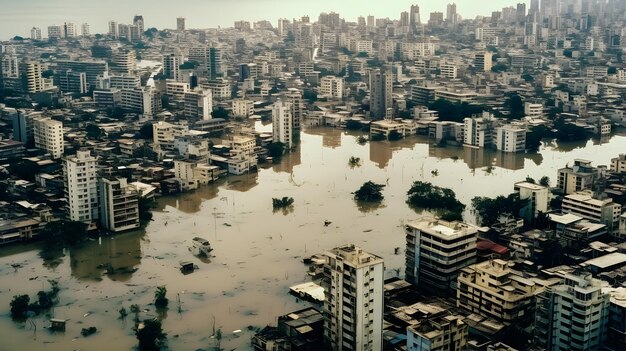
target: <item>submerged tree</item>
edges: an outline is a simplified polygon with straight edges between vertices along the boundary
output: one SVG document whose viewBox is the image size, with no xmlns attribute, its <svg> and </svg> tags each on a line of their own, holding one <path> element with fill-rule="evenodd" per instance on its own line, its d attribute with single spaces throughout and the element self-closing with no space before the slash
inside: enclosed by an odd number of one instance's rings
<svg viewBox="0 0 626 351">
<path fill-rule="evenodd" d="M 361 165 L 361 160 L 359 157 L 351 156 L 349 160 L 349 164 L 351 168 L 358 167 Z"/>
<path fill-rule="evenodd" d="M 286 208 L 293 205 L 294 201 L 294 199 L 290 197 L 283 197 L 281 198 L 272 198 L 272 203 L 273 207 L 275 210 L 279 209 Z"/>
<path fill-rule="evenodd" d="M 12 319 L 20 319 L 26 317 L 26 313 L 29 309 L 30 297 L 27 295 L 16 295 L 10 303 L 10 311 Z"/>
<path fill-rule="evenodd" d="M 155 297 L 155 301 L 154 303 L 157 308 L 164 308 L 168 306 L 169 301 L 167 297 L 166 298 L 167 290 L 165 286 L 158 286 L 156 290 L 154 295 Z"/>
<path fill-rule="evenodd" d="M 136 331 L 136 336 L 139 342 L 139 350 L 158 350 L 160 343 L 166 339 L 166 335 L 167 334 L 163 333 L 161 321 L 154 319 L 147 319 L 138 325 Z"/>
<path fill-rule="evenodd" d="M 381 202 L 384 198 L 382 191 L 385 186 L 386 185 L 373 183 L 372 181 L 368 181 L 361 186 L 358 190 L 354 192 L 354 199 L 358 201 L 369 202 Z"/>
<path fill-rule="evenodd" d="M 445 220 L 461 220 L 463 211 L 465 209 L 465 205 L 458 200 L 453 190 L 436 186 L 428 182 L 415 181 L 407 193 L 408 197 L 407 202 L 411 207 L 429 210 L 434 210 Z"/>
<path fill-rule="evenodd" d="M 521 200 L 518 193 L 513 193 L 507 196 L 499 196 L 495 198 L 479 197 L 474 197 L 472 200 L 472 206 L 475 210 L 480 223 L 485 226 L 490 226 L 496 223 L 501 216 L 519 216 L 520 210 L 526 206 L 528 200 Z"/>
</svg>

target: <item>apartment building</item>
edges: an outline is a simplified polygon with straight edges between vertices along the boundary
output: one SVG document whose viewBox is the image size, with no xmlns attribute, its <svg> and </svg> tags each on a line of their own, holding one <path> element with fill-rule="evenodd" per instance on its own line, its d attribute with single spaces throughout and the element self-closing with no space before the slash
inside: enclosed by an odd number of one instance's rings
<svg viewBox="0 0 626 351">
<path fill-rule="evenodd" d="M 53 159 L 58 159 L 62 157 L 64 152 L 63 127 L 63 123 L 60 121 L 53 120 L 49 118 L 34 119 L 34 135 L 35 147 L 44 150 L 51 155 Z"/>
<path fill-rule="evenodd" d="M 71 156 L 64 158 L 63 167 L 65 182 L 65 194 L 69 208 L 69 218 L 73 221 L 90 222 L 99 219 L 98 192 L 98 184 L 96 171 L 97 159 L 91 155 L 90 151 L 78 151 L 75 156 Z"/>
<path fill-rule="evenodd" d="M 567 166 L 558 170 L 557 188 L 563 189 L 564 194 L 570 194 L 591 188 L 598 175 L 598 171 L 595 167 L 591 166 L 591 161 L 579 159 L 576 159 L 573 166 Z"/>
<path fill-rule="evenodd" d="M 106 178 L 102 177 L 99 181 L 100 209 L 100 222 L 103 228 L 112 232 L 119 232 L 136 229 L 140 227 L 139 214 L 139 207 L 138 203 L 139 195 L 136 189 L 128 184 L 126 178 Z"/>
<path fill-rule="evenodd" d="M 524 127 L 510 124 L 498 127 L 497 127 L 495 131 L 496 138 L 495 139 L 496 149 L 505 152 L 510 152 L 515 153 L 520 152 L 524 152 L 526 148 L 526 130 Z"/>
<path fill-rule="evenodd" d="M 334 350 L 372 351 L 382 351 L 382 343 L 383 311 L 384 289 L 384 263 L 382 258 L 366 252 L 360 248 L 353 245 L 345 245 L 326 252 L 325 256 L 324 275 L 322 285 L 325 290 L 324 313 L 325 317 L 324 330 L 324 337 Z"/>
<path fill-rule="evenodd" d="M 562 211 L 565 213 L 573 214 L 592 221 L 606 225 L 607 229 L 610 233 L 617 232 L 619 227 L 619 218 L 621 214 L 622 206 L 609 198 L 605 199 L 595 199 L 590 192 L 579 192 L 564 196 L 562 206 Z"/>
<path fill-rule="evenodd" d="M 408 222 L 405 227 L 406 235 L 406 280 L 414 284 L 423 291 L 440 294 L 453 294 L 456 287 L 456 279 L 460 270 L 476 262 L 476 251 L 477 229 L 465 223 L 444 221 L 435 217 L 424 217 Z"/>
</svg>

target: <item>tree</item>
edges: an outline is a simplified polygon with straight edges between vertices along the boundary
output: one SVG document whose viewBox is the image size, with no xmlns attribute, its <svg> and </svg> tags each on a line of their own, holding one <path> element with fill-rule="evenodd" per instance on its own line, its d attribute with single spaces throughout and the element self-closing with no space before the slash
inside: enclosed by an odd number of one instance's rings
<svg viewBox="0 0 626 351">
<path fill-rule="evenodd" d="M 164 308 L 168 306 L 169 301 L 167 297 L 166 298 L 167 290 L 165 286 L 158 286 L 156 290 L 154 295 L 155 297 L 155 301 L 154 303 L 157 308 Z"/>
<path fill-rule="evenodd" d="M 385 198 L 382 194 L 382 190 L 386 185 L 373 183 L 372 181 L 368 181 L 361 186 L 358 190 L 354 192 L 354 199 L 358 201 L 369 202 L 380 202 Z"/>
<path fill-rule="evenodd" d="M 153 216 L 152 212 L 152 208 L 154 207 L 154 200 L 145 198 L 144 197 L 140 197 L 138 201 L 139 214 L 139 218 L 142 223 L 144 223 L 148 222 L 153 219 L 152 218 Z"/>
<path fill-rule="evenodd" d="M 18 162 L 10 164 L 8 168 L 9 172 L 13 175 L 21 179 L 33 182 L 35 181 L 35 176 L 39 171 L 39 165 L 35 162 L 28 160 L 23 160 Z"/>
<path fill-rule="evenodd" d="M 550 184 L 550 178 L 547 176 L 542 176 L 539 182 L 540 185 L 548 187 Z"/>
<path fill-rule="evenodd" d="M 228 119 L 229 117 L 229 113 L 226 109 L 222 107 L 218 107 L 212 111 L 212 116 L 213 118 L 217 118 Z"/>
<path fill-rule="evenodd" d="M 136 330 L 136 336 L 139 342 L 139 350 L 159 350 L 159 344 L 166 338 L 166 334 L 162 330 L 162 326 L 161 321 L 154 319 L 148 319 L 139 324 Z"/>
<path fill-rule="evenodd" d="M 501 195 L 495 198 L 479 197 L 474 197 L 472 200 L 472 206 L 475 210 L 480 223 L 485 226 L 491 226 L 496 223 L 497 223 L 500 216 L 506 215 L 515 216 L 519 215 L 520 210 L 525 206 L 528 200 L 521 200 L 518 193 L 513 193 L 505 197 Z"/>
<path fill-rule="evenodd" d="M 73 245 L 84 239 L 87 235 L 87 224 L 82 222 L 65 220 L 58 220 L 60 221 L 48 222 L 40 232 L 40 236 L 48 246 L 60 245 L 64 244 Z"/>
<path fill-rule="evenodd" d="M 358 167 L 361 165 L 361 160 L 359 157 L 351 156 L 348 162 L 351 168 Z"/>
<path fill-rule="evenodd" d="M 442 218 L 449 220 L 453 219 L 458 220 L 462 219 L 462 213 L 465 209 L 465 205 L 456 199 L 456 195 L 453 190 L 436 186 L 428 182 L 415 181 L 407 193 L 408 197 L 406 202 L 413 208 L 418 208 L 437 211 Z"/>
<path fill-rule="evenodd" d="M 29 295 L 16 295 L 10 303 L 10 307 L 11 307 L 10 311 L 12 319 L 20 319 L 25 317 L 29 307 L 30 299 Z"/>
<path fill-rule="evenodd" d="M 294 201 L 295 200 L 291 197 L 284 197 L 280 198 L 272 198 L 272 203 L 274 210 L 279 209 L 286 208 L 293 205 Z"/>
<path fill-rule="evenodd" d="M 100 139 L 103 135 L 103 130 L 96 125 L 94 124 L 88 124 L 85 129 L 87 133 L 87 137 L 90 139 Z"/>
<path fill-rule="evenodd" d="M 367 143 L 367 138 L 363 136 L 359 136 L 357 139 L 357 143 L 360 145 L 363 145 Z"/>
<path fill-rule="evenodd" d="M 151 140 L 153 139 L 153 127 L 152 123 L 149 122 L 142 125 L 139 131 L 139 135 L 140 135 L 142 139 Z"/>
<path fill-rule="evenodd" d="M 280 159 L 283 155 L 285 151 L 285 144 L 281 142 L 273 142 L 268 145 L 268 152 L 269 156 L 275 159 Z"/>
<path fill-rule="evenodd" d="M 510 118 L 517 119 L 522 117 L 525 115 L 524 110 L 524 104 L 522 98 L 518 94 L 514 93 L 510 94 L 505 102 L 505 106 L 509 109 L 510 114 L 509 115 Z"/>
<path fill-rule="evenodd" d="M 525 180 L 526 182 L 534 184 L 537 182 L 532 178 L 533 177 L 527 176 Z"/>
</svg>

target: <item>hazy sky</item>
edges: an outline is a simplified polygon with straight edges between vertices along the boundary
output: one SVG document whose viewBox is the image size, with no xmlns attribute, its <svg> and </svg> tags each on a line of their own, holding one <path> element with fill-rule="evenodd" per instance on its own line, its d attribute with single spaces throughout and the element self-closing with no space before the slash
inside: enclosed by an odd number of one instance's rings
<svg viewBox="0 0 626 351">
<path fill-rule="evenodd" d="M 79 30 L 81 23 L 88 22 L 93 33 L 106 31 L 108 20 L 114 20 L 124 23 L 130 23 L 134 14 L 143 14 L 147 27 L 168 28 L 176 28 L 176 17 L 187 17 L 187 28 L 205 28 L 221 26 L 231 26 L 235 20 L 242 19 L 251 21 L 266 19 L 275 24 L 279 17 L 295 18 L 308 14 L 314 20 L 320 12 L 338 11 L 346 20 L 355 21 L 359 15 L 372 15 L 379 17 L 399 18 L 399 12 L 408 10 L 411 4 L 419 4 L 422 21 L 427 20 L 430 12 L 437 11 L 446 12 L 447 0 L 408 1 L 404 0 L 387 0 L 383 1 L 367 0 L 186 0 L 6 0 L 0 0 L 0 39 L 4 40 L 16 35 L 29 36 L 31 27 L 36 26 L 42 28 L 42 35 L 46 37 L 48 25 L 61 24 L 65 21 L 74 22 Z M 521 2 L 528 2 L 524 0 L 456 0 L 457 12 L 466 18 L 472 18 L 478 15 L 490 15 L 492 11 Z"/>
</svg>

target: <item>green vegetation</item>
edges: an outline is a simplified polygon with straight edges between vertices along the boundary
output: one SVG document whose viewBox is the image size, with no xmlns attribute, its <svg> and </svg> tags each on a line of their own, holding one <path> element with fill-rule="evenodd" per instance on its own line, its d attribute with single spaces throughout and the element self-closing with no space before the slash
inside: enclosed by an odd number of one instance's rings
<svg viewBox="0 0 626 351">
<path fill-rule="evenodd" d="M 30 297 L 27 295 L 16 295 L 10 303 L 10 311 L 12 319 L 22 319 L 26 317 L 26 314 L 29 309 Z"/>
<path fill-rule="evenodd" d="M 294 201 L 294 199 L 290 197 L 284 197 L 280 198 L 272 198 L 272 203 L 274 210 L 287 208 L 293 205 Z"/>
<path fill-rule="evenodd" d="M 10 174 L 21 179 L 33 182 L 35 181 L 35 174 L 39 173 L 39 167 L 37 163 L 29 160 L 21 160 L 21 161 L 13 163 L 9 165 L 8 170 Z"/>
<path fill-rule="evenodd" d="M 60 221 L 48 222 L 40 232 L 40 236 L 43 240 L 47 247 L 51 247 L 65 244 L 69 245 L 73 245 L 83 240 L 87 237 L 87 224 L 81 222 L 65 220 L 58 220 Z"/>
<path fill-rule="evenodd" d="M 439 116 L 439 120 L 443 121 L 447 121 L 462 122 L 464 118 L 469 117 L 476 114 L 479 114 L 488 109 L 487 107 L 480 105 L 470 104 L 465 102 L 463 103 L 453 103 L 448 101 L 444 99 L 438 99 L 429 106 L 429 109 L 437 111 Z"/>
<path fill-rule="evenodd" d="M 11 317 L 16 320 L 20 320 L 25 319 L 28 315 L 30 313 L 37 315 L 52 308 L 57 300 L 59 289 L 57 280 L 48 280 L 48 281 L 52 288 L 48 291 L 39 291 L 37 294 L 37 300 L 30 304 L 31 298 L 27 295 L 15 295 L 10 303 L 10 309 Z"/>
<path fill-rule="evenodd" d="M 139 213 L 139 218 L 141 223 L 143 224 L 147 222 L 151 221 L 153 216 L 152 211 L 155 205 L 155 201 L 152 199 L 148 199 L 141 197 L 140 197 L 138 201 Z"/>
<path fill-rule="evenodd" d="M 153 127 L 152 123 L 149 122 L 142 125 L 139 131 L 139 134 L 142 139 L 151 140 L 153 139 Z"/>
<path fill-rule="evenodd" d="M 410 206 L 415 209 L 419 208 L 429 210 L 434 210 L 443 220 L 462 220 L 462 215 L 465 205 L 458 200 L 453 190 L 436 186 L 428 182 L 415 181 L 407 193 L 408 197 L 407 202 Z"/>
<path fill-rule="evenodd" d="M 556 135 L 557 140 L 562 141 L 576 141 L 587 140 L 588 138 L 586 130 L 582 127 L 580 127 L 572 123 L 565 121 L 565 119 L 561 117 L 562 118 L 557 118 L 554 122 L 554 126 L 557 130 Z"/>
<path fill-rule="evenodd" d="M 526 205 L 527 200 L 522 200 L 519 198 L 519 194 L 514 193 L 507 196 L 499 196 L 495 198 L 479 197 L 474 197 L 472 200 L 472 206 L 476 212 L 476 214 L 481 225 L 487 226 L 491 226 L 496 223 L 501 216 L 517 216 L 522 208 Z"/>
<path fill-rule="evenodd" d="M 95 124 L 88 124 L 85 129 L 87 134 L 88 139 L 93 139 L 97 140 L 99 139 L 104 135 L 104 131 Z"/>
<path fill-rule="evenodd" d="M 504 105 L 509 111 L 508 118 L 513 119 L 517 119 L 521 118 L 525 116 L 524 109 L 524 104 L 522 98 L 516 93 L 511 93 L 507 98 Z"/>
<path fill-rule="evenodd" d="M 525 181 L 529 183 L 536 184 L 536 182 L 532 177 L 528 176 L 527 176 L 525 180 Z"/>
<path fill-rule="evenodd" d="M 348 162 L 351 168 L 358 167 L 361 165 L 361 159 L 358 157 L 351 156 Z"/>
<path fill-rule="evenodd" d="M 359 136 L 357 139 L 357 143 L 360 145 L 365 145 L 367 142 L 368 141 L 366 137 L 362 136 Z"/>
<path fill-rule="evenodd" d="M 212 116 L 213 118 L 217 118 L 228 119 L 229 117 L 229 111 L 222 107 L 218 107 L 212 111 Z"/>
<path fill-rule="evenodd" d="M 368 181 L 361 186 L 358 190 L 354 192 L 354 199 L 358 201 L 367 202 L 381 202 L 384 198 L 382 191 L 385 186 L 386 185 L 373 183 L 372 181 Z"/>
<path fill-rule="evenodd" d="M 167 290 L 165 286 L 158 286 L 154 294 L 155 299 L 154 303 L 157 308 L 164 308 L 168 306 L 169 301 L 167 297 L 166 298 Z"/>
<path fill-rule="evenodd" d="M 137 326 L 136 333 L 136 337 L 139 342 L 138 346 L 139 350 L 159 350 L 162 343 L 166 337 L 166 333 L 163 333 L 161 321 L 154 319 L 147 319 Z"/>
<path fill-rule="evenodd" d="M 284 143 L 280 142 L 273 142 L 268 145 L 268 152 L 269 156 L 273 158 L 275 162 L 276 162 L 280 161 L 286 150 L 286 146 Z"/>
<path fill-rule="evenodd" d="M 546 187 L 550 185 L 550 178 L 548 176 L 544 176 L 540 179 L 539 184 Z"/>
</svg>

